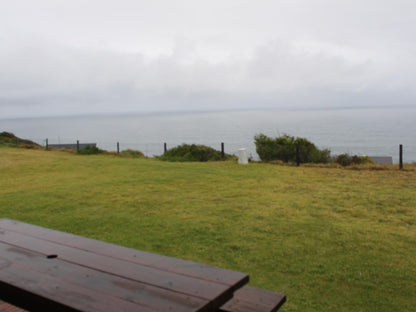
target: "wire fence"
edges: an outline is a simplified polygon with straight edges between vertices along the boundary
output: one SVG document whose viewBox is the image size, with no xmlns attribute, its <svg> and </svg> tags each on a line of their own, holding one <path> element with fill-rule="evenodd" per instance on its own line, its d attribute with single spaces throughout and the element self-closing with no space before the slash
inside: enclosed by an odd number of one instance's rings
<svg viewBox="0 0 416 312">
<path fill-rule="evenodd" d="M 129 149 L 133 150 L 137 150 L 141 152 L 146 156 L 151 157 L 163 155 L 165 149 L 169 149 L 184 144 L 191 144 L 204 145 L 219 150 L 224 149 L 225 154 L 237 155 L 240 148 L 245 148 L 249 158 L 259 160 L 257 153 L 256 154 L 254 143 L 246 142 L 241 142 L 237 143 L 233 142 L 204 142 L 195 140 L 188 142 L 184 142 L 181 140 L 165 142 L 167 141 L 153 142 L 139 142 L 132 140 L 115 141 L 105 140 L 81 139 L 62 138 L 48 139 L 38 139 L 31 139 L 31 140 L 42 146 L 46 147 L 47 145 L 55 148 L 64 147 L 64 145 L 69 148 L 76 148 L 77 142 L 82 146 L 89 145 L 94 145 L 103 150 L 112 152 L 121 151 Z"/>
<path fill-rule="evenodd" d="M 256 160 L 260 160 L 253 140 L 252 141 L 246 140 L 217 142 L 204 140 L 199 140 L 196 138 L 188 138 L 188 140 L 161 140 L 157 142 L 142 142 L 132 139 L 116 140 L 105 139 L 83 138 L 77 139 L 65 137 L 59 137 L 55 138 L 32 138 L 31 140 L 42 146 L 52 146 L 58 144 L 69 144 L 76 145 L 77 141 L 81 144 L 95 144 L 99 148 L 106 151 L 115 152 L 129 149 L 141 151 L 145 155 L 149 157 L 160 156 L 165 152 L 165 148 L 168 149 L 184 144 L 195 144 L 208 146 L 217 150 L 221 151 L 223 147 L 225 153 L 233 155 L 238 155 L 238 150 L 242 148 L 246 149 L 247 155 L 250 159 Z M 332 156 L 343 154 L 376 157 L 391 157 L 393 163 L 400 163 L 400 144 L 385 146 L 370 146 L 363 143 L 359 144 L 352 144 L 347 141 L 345 145 L 340 144 L 332 147 L 318 147 L 321 148 L 328 148 L 331 152 Z M 416 145 L 406 145 L 402 147 L 402 160 L 406 163 L 416 162 Z"/>
</svg>

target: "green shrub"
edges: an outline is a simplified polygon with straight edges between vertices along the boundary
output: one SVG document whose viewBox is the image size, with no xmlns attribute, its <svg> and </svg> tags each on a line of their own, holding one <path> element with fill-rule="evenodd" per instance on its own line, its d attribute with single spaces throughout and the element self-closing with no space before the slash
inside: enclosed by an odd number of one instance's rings
<svg viewBox="0 0 416 312">
<path fill-rule="evenodd" d="M 358 165 L 362 163 L 362 161 L 361 157 L 360 157 L 356 155 L 355 155 L 351 157 L 351 164 L 356 165 Z"/>
<path fill-rule="evenodd" d="M 362 156 L 360 157 L 361 161 L 361 164 L 374 164 L 374 161 L 368 156 Z"/>
<path fill-rule="evenodd" d="M 174 161 L 217 161 L 223 159 L 220 151 L 218 151 L 210 147 L 202 145 L 197 145 L 193 144 L 191 145 L 187 144 L 184 144 L 168 150 L 163 156 L 156 157 L 161 160 Z M 233 157 L 233 156 L 225 153 L 224 159 L 229 159 Z"/>
<path fill-rule="evenodd" d="M 370 157 L 366 156 L 360 156 L 356 155 L 350 156 L 349 154 L 345 153 L 341 154 L 336 157 L 334 162 L 342 166 L 359 165 L 370 164 L 374 164 L 374 163 Z"/>
<path fill-rule="evenodd" d="M 104 152 L 104 151 L 95 146 L 91 146 L 89 145 L 84 148 L 79 150 L 78 153 L 78 154 L 82 155 L 86 155 L 99 154 Z"/>
<path fill-rule="evenodd" d="M 352 164 L 352 157 L 345 153 L 343 154 L 341 154 L 336 157 L 335 162 L 342 166 L 348 166 Z"/>
<path fill-rule="evenodd" d="M 331 163 L 332 159 L 330 154 L 330 150 L 329 149 L 325 149 L 319 150 L 320 149 L 316 149 L 312 151 L 311 152 L 311 163 L 317 163 L 326 164 Z"/>
<path fill-rule="evenodd" d="M 35 148 L 39 147 L 39 145 L 32 141 L 19 138 L 12 133 L 8 132 L 1 132 L 0 135 L 0 146 L 15 147 L 31 148 Z"/>
<path fill-rule="evenodd" d="M 143 158 L 146 156 L 140 151 L 129 149 L 128 149 L 120 152 L 120 156 L 126 157 L 137 158 Z"/>
<path fill-rule="evenodd" d="M 299 148 L 299 163 L 326 163 L 330 162 L 330 152 L 328 149 L 320 150 L 311 142 L 304 138 L 296 138 L 287 134 L 274 138 L 270 138 L 263 134 L 259 134 L 254 137 L 256 147 L 256 151 L 262 161 L 271 161 L 280 160 L 284 162 L 297 162 L 297 148 Z"/>
</svg>

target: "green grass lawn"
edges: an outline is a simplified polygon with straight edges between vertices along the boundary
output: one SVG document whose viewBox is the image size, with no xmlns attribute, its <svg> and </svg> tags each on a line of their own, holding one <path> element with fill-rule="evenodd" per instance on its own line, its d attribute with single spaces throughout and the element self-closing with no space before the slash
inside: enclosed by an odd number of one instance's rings
<svg viewBox="0 0 416 312">
<path fill-rule="evenodd" d="M 248 273 L 251 280 L 250 285 L 286 293 L 288 300 L 281 311 L 414 311 L 416 300 L 416 166 L 407 164 L 404 170 L 358 170 L 301 166 L 297 167 L 262 164 L 239 165 L 234 161 L 199 163 L 176 163 L 145 159 L 123 158 L 112 155 L 83 156 L 58 151 L 29 150 L 17 148 L 0 148 L 0 218 L 5 217 L 153 252 L 200 262 Z"/>
</svg>

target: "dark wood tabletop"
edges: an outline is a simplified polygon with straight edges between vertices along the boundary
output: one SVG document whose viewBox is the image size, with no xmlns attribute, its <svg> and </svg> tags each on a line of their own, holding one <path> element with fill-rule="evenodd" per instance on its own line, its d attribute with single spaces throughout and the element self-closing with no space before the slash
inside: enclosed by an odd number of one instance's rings
<svg viewBox="0 0 416 312">
<path fill-rule="evenodd" d="M 30 311 L 158 311 L 216 311 L 233 296 L 234 292 L 248 282 L 249 278 L 247 274 L 124 247 L 79 236 L 8 219 L 0 219 L 0 298 Z"/>
</svg>

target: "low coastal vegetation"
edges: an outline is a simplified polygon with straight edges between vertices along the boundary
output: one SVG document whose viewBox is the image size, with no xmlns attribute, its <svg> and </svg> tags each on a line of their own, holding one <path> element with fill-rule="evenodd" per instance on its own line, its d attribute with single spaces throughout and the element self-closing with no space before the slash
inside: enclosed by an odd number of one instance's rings
<svg viewBox="0 0 416 312">
<path fill-rule="evenodd" d="M 264 163 L 254 163 L 242 167 L 235 161 L 203 162 L 165 162 L 152 158 L 117 157 L 107 152 L 87 157 L 57 150 L 26 149 L 7 147 L 0 149 L 0 217 L 14 219 L 139 249 L 249 273 L 252 286 L 286 293 L 288 299 L 281 311 L 413 311 L 416 288 L 416 202 L 415 165 L 406 164 L 404 170 L 397 170 L 397 166 L 388 166 L 389 170 L 352 170 L 324 165 L 274 166 Z"/>
<path fill-rule="evenodd" d="M 262 161 L 270 161 L 279 160 L 288 163 L 292 162 L 307 163 L 327 163 L 331 162 L 330 151 L 327 149 L 320 150 L 311 142 L 304 138 L 290 136 L 286 134 L 275 138 L 270 138 L 263 134 L 260 134 L 255 136 L 256 151 Z"/>
<path fill-rule="evenodd" d="M 354 169 L 387 169 L 391 167 L 387 166 L 371 166 L 375 164 L 370 157 L 345 154 L 341 154 L 336 156 L 331 156 L 329 149 L 318 149 L 315 144 L 304 138 L 295 137 L 285 134 L 275 138 L 270 138 L 263 134 L 259 134 L 254 137 L 254 141 L 256 146 L 256 151 L 262 162 L 277 164 L 333 164 Z M 170 149 L 160 156 L 154 156 L 155 159 L 166 161 L 193 162 L 199 162 L 238 159 L 235 155 L 227 154 L 205 145 L 189 144 L 184 144 Z M 61 151 L 73 153 L 77 153 L 81 155 L 94 155 L 99 154 L 116 155 L 120 157 L 143 158 L 147 158 L 141 151 L 129 149 L 122 151 L 118 153 L 105 151 L 95 146 L 87 146 L 77 151 L 70 148 L 60 149 Z M 16 137 L 13 133 L 3 131 L 0 135 L 0 147 L 10 147 L 41 148 L 41 146 L 34 142 Z M 48 147 L 49 150 L 54 148 Z"/>
<path fill-rule="evenodd" d="M 145 158 L 145 155 L 140 151 L 129 149 L 128 149 L 120 152 L 119 156 L 125 157 L 136 158 Z"/>
<path fill-rule="evenodd" d="M 158 156 L 157 159 L 161 160 L 176 161 L 198 161 L 202 162 L 209 161 L 215 161 L 231 159 L 233 158 L 233 156 L 225 153 L 222 156 L 222 153 L 210 147 L 204 145 L 188 144 L 183 144 L 173 148 L 166 151 L 162 156 Z"/>
<path fill-rule="evenodd" d="M 99 148 L 95 146 L 87 145 L 87 146 L 83 148 L 78 151 L 78 154 L 83 155 L 91 155 L 104 153 L 106 151 L 99 149 Z"/>
<path fill-rule="evenodd" d="M 254 137 L 256 147 L 256 151 L 262 161 L 267 162 L 273 162 L 280 161 L 284 163 L 306 163 L 325 164 L 334 163 L 345 167 L 350 165 L 373 164 L 373 162 L 370 157 L 345 154 L 341 154 L 336 156 L 331 156 L 329 149 L 319 149 L 311 142 L 305 138 L 295 137 L 285 134 L 275 138 L 270 138 L 263 134 L 259 134 Z"/>
<path fill-rule="evenodd" d="M 39 148 L 40 146 L 34 142 L 32 141 L 19 138 L 12 133 L 3 131 L 5 132 L 0 132 L 0 147 L 14 147 L 35 148 Z"/>
<path fill-rule="evenodd" d="M 356 155 L 352 156 L 348 154 L 344 153 L 346 154 L 341 154 L 337 156 L 334 158 L 334 162 L 344 167 L 352 165 L 357 165 L 374 164 L 373 160 L 370 157 L 366 156 L 358 156 Z"/>
</svg>

